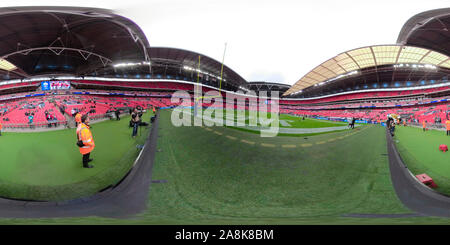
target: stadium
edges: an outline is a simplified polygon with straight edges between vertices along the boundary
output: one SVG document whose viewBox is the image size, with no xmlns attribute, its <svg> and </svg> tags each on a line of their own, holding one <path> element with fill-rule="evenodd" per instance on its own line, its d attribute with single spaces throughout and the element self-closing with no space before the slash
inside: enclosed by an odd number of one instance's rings
<svg viewBox="0 0 450 245">
<path fill-rule="evenodd" d="M 450 145 L 450 43 L 446 26 L 450 25 L 450 9 L 440 9 L 419 13 L 408 20 L 399 32 L 397 43 L 359 47 L 332 55 L 306 74 L 299 74 L 300 79 L 292 86 L 268 81 L 248 81 L 227 65 L 204 54 L 178 48 L 152 46 L 140 27 L 130 19 L 106 9 L 75 7 L 0 7 L 0 148 L 0 223 L 5 224 L 448 224 L 450 215 L 450 153 L 439 147 Z M 85 122 L 95 142 L 90 165 L 85 165 L 82 148 L 88 146 L 80 133 Z M 276 135 L 260 137 L 269 126 L 276 129 Z M 88 116 L 90 121 L 77 121 L 76 113 Z M 185 124 L 176 125 L 173 119 L 183 119 Z"/>
</svg>

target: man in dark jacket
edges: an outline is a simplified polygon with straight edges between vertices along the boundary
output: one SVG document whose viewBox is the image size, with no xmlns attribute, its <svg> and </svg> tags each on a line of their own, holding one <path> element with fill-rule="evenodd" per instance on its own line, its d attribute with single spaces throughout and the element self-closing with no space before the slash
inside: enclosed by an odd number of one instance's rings
<svg viewBox="0 0 450 245">
<path fill-rule="evenodd" d="M 116 120 L 120 120 L 120 110 L 118 109 L 117 108 L 115 112 Z"/>
</svg>

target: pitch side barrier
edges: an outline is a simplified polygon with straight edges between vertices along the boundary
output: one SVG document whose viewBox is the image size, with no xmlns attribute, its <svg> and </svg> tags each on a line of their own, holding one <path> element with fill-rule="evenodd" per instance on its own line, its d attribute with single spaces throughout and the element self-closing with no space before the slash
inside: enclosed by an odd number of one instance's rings
<svg viewBox="0 0 450 245">
<path fill-rule="evenodd" d="M 348 122 L 347 118 L 333 117 L 329 117 L 313 116 L 309 116 L 309 118 L 312 118 L 322 120 L 334 121 L 343 122 Z M 355 120 L 356 123 L 367 124 L 379 124 L 378 122 L 369 120 Z"/>
<path fill-rule="evenodd" d="M 3 121 L 3 126 L 6 130 L 6 128 L 15 129 L 26 129 L 47 128 L 52 128 L 56 126 L 63 126 L 68 127 L 68 122 L 65 120 L 60 121 L 56 120 L 52 121 L 48 121 L 36 122 L 31 124 L 27 123 L 21 123 L 9 124 L 4 122 L 6 121 Z M 111 112 L 109 113 L 94 115 L 90 116 L 90 118 L 93 122 L 104 119 L 112 119 L 116 117 L 114 116 L 113 116 Z"/>
<path fill-rule="evenodd" d="M 442 123 L 435 123 L 431 124 L 427 123 L 427 127 L 428 129 L 432 129 L 441 131 L 445 131 L 446 129 L 445 125 Z M 424 126 L 420 123 L 411 122 L 406 125 L 419 128 L 421 128 Z"/>
<path fill-rule="evenodd" d="M 39 122 L 28 124 L 30 123 L 24 123 L 10 124 L 4 123 L 7 121 L 3 121 L 3 126 L 6 130 L 6 128 L 15 129 L 31 129 L 48 127 L 63 126 L 67 126 L 67 121 L 59 121 L 55 120 L 57 121 L 49 121 Z"/>
<path fill-rule="evenodd" d="M 314 118 L 316 119 L 333 121 L 348 122 L 348 120 L 344 118 L 332 118 L 316 116 L 310 116 L 310 118 Z M 377 121 L 365 120 L 357 120 L 354 122 L 364 124 L 378 124 L 384 127 L 386 126 L 385 122 L 378 123 Z M 427 127 L 431 129 L 440 130 L 445 130 L 445 126 L 442 124 L 438 124 L 434 123 L 436 124 L 431 124 L 428 126 Z M 420 128 L 423 126 L 421 124 L 417 123 L 409 123 L 406 125 Z"/>
</svg>

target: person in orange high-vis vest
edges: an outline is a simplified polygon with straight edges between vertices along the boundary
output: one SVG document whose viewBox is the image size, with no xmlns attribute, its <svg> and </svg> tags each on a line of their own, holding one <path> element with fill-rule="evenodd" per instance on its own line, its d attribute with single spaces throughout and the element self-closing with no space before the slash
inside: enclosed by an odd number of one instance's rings
<svg viewBox="0 0 450 245">
<path fill-rule="evenodd" d="M 154 105 L 152 109 L 154 114 L 155 114 L 155 108 Z"/>
<path fill-rule="evenodd" d="M 450 136 L 450 119 L 447 119 L 445 123 L 446 127 L 446 135 L 449 136 Z"/>
<path fill-rule="evenodd" d="M 94 166 L 87 164 L 94 159 L 89 158 L 92 151 L 95 147 L 94 139 L 90 130 L 89 123 L 89 118 L 87 114 L 86 114 L 81 117 L 81 123 L 78 125 L 77 130 L 77 135 L 78 141 L 81 141 L 82 143 L 79 147 L 80 152 L 82 155 L 83 167 L 86 168 L 91 168 Z"/>
<path fill-rule="evenodd" d="M 2 125 L 0 121 L 0 137 L 1 135 Z"/>
<path fill-rule="evenodd" d="M 82 116 L 80 112 L 77 112 L 75 116 L 76 127 L 77 126 L 78 128 L 78 126 L 81 122 L 81 118 Z"/>
<path fill-rule="evenodd" d="M 423 127 L 423 131 L 426 131 L 426 121 L 425 119 L 422 123 Z"/>
</svg>

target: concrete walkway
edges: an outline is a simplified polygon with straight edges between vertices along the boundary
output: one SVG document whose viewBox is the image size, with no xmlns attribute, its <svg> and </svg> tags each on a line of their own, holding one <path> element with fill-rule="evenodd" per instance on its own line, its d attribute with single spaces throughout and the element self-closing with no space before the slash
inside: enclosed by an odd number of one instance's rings
<svg viewBox="0 0 450 245">
<path fill-rule="evenodd" d="M 418 181 L 416 177 L 412 174 L 402 160 L 397 150 L 392 137 L 386 129 L 386 136 L 391 176 L 392 183 L 396 193 L 401 202 L 409 209 L 418 213 L 418 214 L 430 216 L 450 217 L 450 197 L 440 193 L 430 188 Z"/>
</svg>

